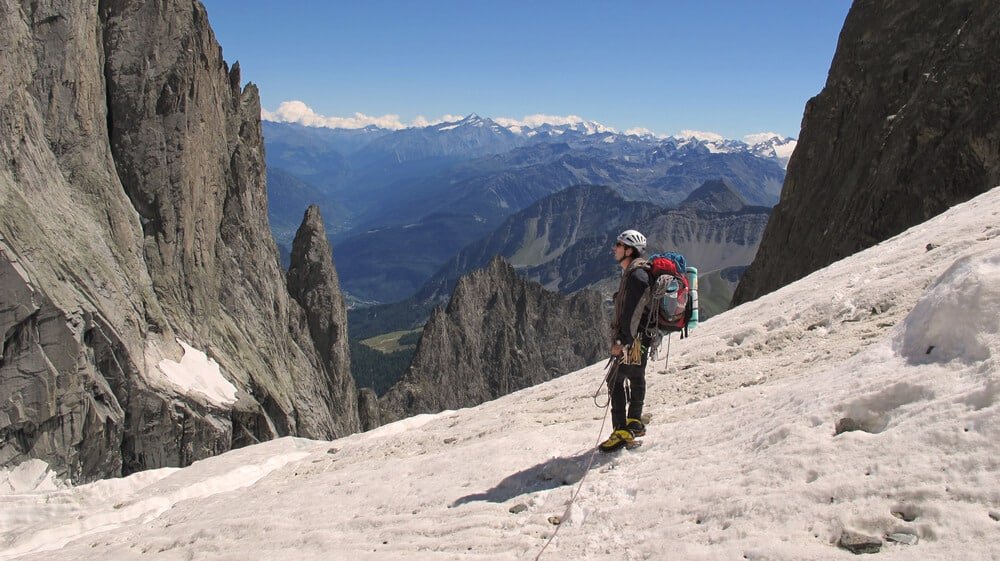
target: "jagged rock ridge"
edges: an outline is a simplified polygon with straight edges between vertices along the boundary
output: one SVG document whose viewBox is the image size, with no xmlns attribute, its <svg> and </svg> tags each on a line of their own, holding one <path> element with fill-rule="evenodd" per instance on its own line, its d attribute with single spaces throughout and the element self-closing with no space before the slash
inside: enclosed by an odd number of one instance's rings
<svg viewBox="0 0 1000 561">
<path fill-rule="evenodd" d="M 307 328 L 319 354 L 329 385 L 329 406 L 334 418 L 341 421 L 339 437 L 357 430 L 361 427 L 358 410 L 358 401 L 349 397 L 356 395 L 357 389 L 350 371 L 350 356 L 346 331 L 347 323 L 347 314 L 322 216 L 318 207 L 312 204 L 306 211 L 301 225 L 292 244 L 290 267 L 287 273 L 288 291 L 306 312 Z"/>
<path fill-rule="evenodd" d="M 971 0 L 945 2 L 892 0 L 854 2 L 846 20 L 824 90 L 806 104 L 801 137 L 789 163 L 781 197 L 768 226 L 758 255 L 741 282 L 733 304 L 743 303 L 791 282 L 833 262 L 886 239 L 1000 183 L 1000 39 L 1000 3 Z"/>
<path fill-rule="evenodd" d="M 607 354 L 609 326 L 602 297 L 594 292 L 584 291 L 569 297 L 546 291 L 540 285 L 521 279 L 510 265 L 497 256 L 485 268 L 476 271 L 460 280 L 446 309 L 437 308 L 427 322 L 413 360 L 403 377 L 379 402 L 382 421 L 389 422 L 411 415 L 472 406 L 561 375 L 592 363 Z"/>
<path fill-rule="evenodd" d="M 238 65 L 228 69 L 200 3 L 108 1 L 95 6 L 66 1 L 26 5 L 8 0 L 0 2 L 0 235 L 0 333 L 3 337 L 3 358 L 0 362 L 0 408 L 0 466 L 40 457 L 62 476 L 83 480 L 120 475 L 147 468 L 182 465 L 234 447 L 285 434 L 324 438 L 357 430 L 357 413 L 335 411 L 330 400 L 358 398 L 332 395 L 322 358 L 311 338 L 303 309 L 289 297 L 267 222 L 259 99 L 254 85 L 241 89 Z M 180 340 L 207 352 L 238 391 L 235 404 L 220 405 L 168 378 L 159 367 L 163 360 L 181 360 Z"/>
</svg>

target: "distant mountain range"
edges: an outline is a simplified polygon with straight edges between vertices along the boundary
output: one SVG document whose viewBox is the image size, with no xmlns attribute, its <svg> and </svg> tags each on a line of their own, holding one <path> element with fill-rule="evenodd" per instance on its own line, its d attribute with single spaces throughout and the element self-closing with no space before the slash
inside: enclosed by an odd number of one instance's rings
<svg viewBox="0 0 1000 561">
<path fill-rule="evenodd" d="M 349 324 L 352 337 L 363 338 L 386 332 L 411 329 L 422 323 L 434 307 L 447 303 L 460 277 L 488 265 L 497 255 L 514 266 L 522 277 L 540 283 L 547 289 L 567 294 L 590 288 L 610 296 L 620 272 L 609 252 L 617 233 L 626 228 L 639 227 L 649 238 L 649 253 L 671 250 L 682 252 L 705 280 L 701 285 L 703 319 L 726 310 L 742 270 L 752 261 L 771 211 L 769 207 L 748 205 L 725 181 L 712 181 L 695 190 L 679 208 L 668 209 L 645 202 L 626 201 L 615 190 L 605 186 L 581 186 L 569 188 L 544 198 L 509 217 L 494 231 L 464 247 L 435 272 L 413 296 L 403 301 L 349 311 Z"/>
<path fill-rule="evenodd" d="M 462 248 L 494 231 L 511 215 L 552 194 L 575 185 L 607 185 L 626 201 L 647 202 L 666 209 L 676 207 L 706 181 L 723 180 L 748 204 L 769 207 L 776 204 L 784 176 L 784 165 L 796 141 L 766 134 L 750 144 L 740 141 L 622 134 L 592 121 L 559 125 L 507 126 L 474 114 L 458 121 L 402 130 L 313 128 L 291 123 L 263 122 L 264 133 L 272 204 L 271 220 L 278 245 L 287 248 L 291 226 L 301 221 L 303 203 L 311 202 L 323 207 L 342 285 L 354 305 L 404 300 L 415 293 L 430 277 Z"/>
</svg>

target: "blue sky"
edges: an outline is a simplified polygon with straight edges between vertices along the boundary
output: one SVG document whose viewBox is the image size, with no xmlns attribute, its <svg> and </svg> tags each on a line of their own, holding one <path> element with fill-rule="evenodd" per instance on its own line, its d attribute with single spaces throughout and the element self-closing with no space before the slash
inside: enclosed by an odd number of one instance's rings
<svg viewBox="0 0 1000 561">
<path fill-rule="evenodd" d="M 315 114 L 331 117 L 393 117 L 405 126 L 420 117 L 432 122 L 447 116 L 470 114 L 518 119 L 531 115 L 579 116 L 621 130 L 644 128 L 660 134 L 674 134 L 684 130 L 712 131 L 730 138 L 766 131 L 797 137 L 805 102 L 822 89 L 850 1 L 846 0 L 656 2 L 596 1 L 382 1 L 348 2 L 203 0 L 227 62 L 240 61 L 244 80 L 259 85 L 263 109 L 273 112 L 285 101 L 299 100 Z"/>
</svg>

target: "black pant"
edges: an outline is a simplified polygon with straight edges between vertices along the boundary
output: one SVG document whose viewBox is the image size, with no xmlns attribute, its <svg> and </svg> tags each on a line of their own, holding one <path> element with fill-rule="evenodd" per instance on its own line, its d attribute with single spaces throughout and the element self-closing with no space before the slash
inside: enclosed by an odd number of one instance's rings
<svg viewBox="0 0 1000 561">
<path fill-rule="evenodd" d="M 647 361 L 647 352 L 644 348 L 640 365 L 619 365 L 612 378 L 608 381 L 611 404 L 611 411 L 613 430 L 617 430 L 625 428 L 627 418 L 640 419 L 642 414 L 646 387 L 645 380 L 645 369 Z M 626 380 L 630 388 L 626 391 Z"/>
</svg>

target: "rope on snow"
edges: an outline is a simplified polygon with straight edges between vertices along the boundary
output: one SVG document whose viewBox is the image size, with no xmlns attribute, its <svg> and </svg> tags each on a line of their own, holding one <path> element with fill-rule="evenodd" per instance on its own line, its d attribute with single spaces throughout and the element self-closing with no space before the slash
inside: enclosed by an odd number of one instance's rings
<svg viewBox="0 0 1000 561">
<path fill-rule="evenodd" d="M 587 475 L 592 467 L 595 459 L 607 419 L 610 408 L 610 389 L 607 403 L 603 406 L 597 405 L 604 408 L 604 414 L 597 441 L 592 451 L 586 468 L 577 487 L 573 493 L 560 520 L 560 524 L 556 525 L 555 529 L 533 561 L 538 561 L 546 549 L 552 542 L 557 534 L 561 526 L 561 522 L 565 520 L 569 517 L 570 511 L 576 499 L 579 495 Z M 619 362 L 615 356 L 608 362 L 611 367 L 602 384 L 607 384 L 617 373 Z M 597 396 L 600 392 L 600 387 L 593 396 L 596 405 Z"/>
</svg>

